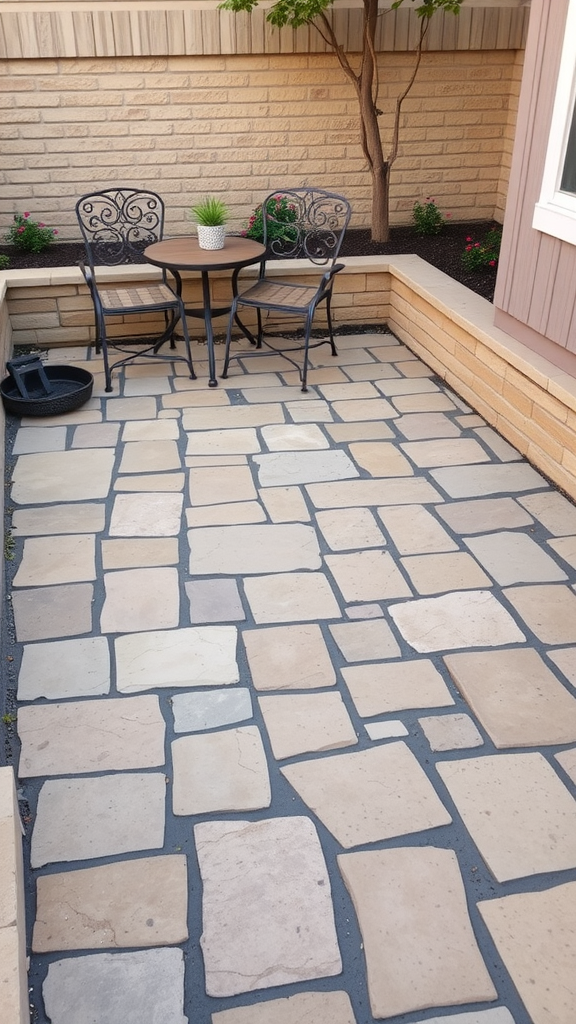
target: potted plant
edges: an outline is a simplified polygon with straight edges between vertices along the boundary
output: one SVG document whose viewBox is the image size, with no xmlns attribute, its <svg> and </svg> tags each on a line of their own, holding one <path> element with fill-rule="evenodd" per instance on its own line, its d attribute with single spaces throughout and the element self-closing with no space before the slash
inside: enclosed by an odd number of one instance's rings
<svg viewBox="0 0 576 1024">
<path fill-rule="evenodd" d="M 224 247 L 226 228 L 226 221 L 228 214 L 227 207 L 223 201 L 214 197 L 206 197 L 202 202 L 192 208 L 192 214 L 197 223 L 198 241 L 199 247 L 208 250 L 220 249 Z"/>
</svg>

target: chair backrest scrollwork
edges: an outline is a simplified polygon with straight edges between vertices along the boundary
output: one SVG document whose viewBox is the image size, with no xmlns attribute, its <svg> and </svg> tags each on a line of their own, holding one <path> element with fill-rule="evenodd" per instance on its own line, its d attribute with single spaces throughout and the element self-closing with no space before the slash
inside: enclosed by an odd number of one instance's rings
<svg viewBox="0 0 576 1024">
<path fill-rule="evenodd" d="M 95 264 L 115 265 L 142 261 L 142 254 L 145 247 L 162 239 L 164 219 L 164 203 L 160 196 L 152 191 L 123 187 L 86 194 L 76 203 L 76 214 L 85 244 L 88 262 L 93 269 Z"/>
<path fill-rule="evenodd" d="M 343 196 L 318 188 L 305 187 L 278 190 L 267 196 L 262 205 L 263 219 L 263 241 L 271 255 L 284 258 L 306 258 L 319 265 L 332 264 L 337 258 L 351 214 L 350 204 Z"/>
</svg>

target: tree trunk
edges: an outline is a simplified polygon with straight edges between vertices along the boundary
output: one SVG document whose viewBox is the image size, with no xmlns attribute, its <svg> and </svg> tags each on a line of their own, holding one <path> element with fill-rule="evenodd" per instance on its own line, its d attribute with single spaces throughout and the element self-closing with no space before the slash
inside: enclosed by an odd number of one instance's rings
<svg viewBox="0 0 576 1024">
<path fill-rule="evenodd" d="M 389 195 L 390 165 L 384 161 L 379 170 L 372 172 L 372 204 L 371 227 L 371 239 L 375 242 L 387 242 L 389 238 Z"/>
</svg>

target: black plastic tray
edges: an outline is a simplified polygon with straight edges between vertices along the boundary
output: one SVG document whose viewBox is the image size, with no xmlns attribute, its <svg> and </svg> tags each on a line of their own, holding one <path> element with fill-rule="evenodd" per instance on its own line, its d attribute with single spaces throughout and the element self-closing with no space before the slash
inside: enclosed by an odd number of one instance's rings
<svg viewBox="0 0 576 1024">
<path fill-rule="evenodd" d="M 77 409 L 91 397 L 94 380 L 93 375 L 83 368 L 72 365 L 45 365 L 44 371 L 52 387 L 51 393 L 47 394 L 38 374 L 30 373 L 26 376 L 27 399 L 21 395 L 15 380 L 11 375 L 5 378 L 0 384 L 0 392 L 5 409 L 18 416 L 48 416 L 57 415 Z"/>
</svg>

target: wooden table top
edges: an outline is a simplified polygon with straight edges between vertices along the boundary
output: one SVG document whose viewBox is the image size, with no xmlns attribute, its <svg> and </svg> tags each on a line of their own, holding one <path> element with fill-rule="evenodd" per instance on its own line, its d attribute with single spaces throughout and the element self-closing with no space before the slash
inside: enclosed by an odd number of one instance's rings
<svg viewBox="0 0 576 1024">
<path fill-rule="evenodd" d="M 261 243 L 240 236 L 228 235 L 225 239 L 224 249 L 208 250 L 199 248 L 197 236 L 181 236 L 162 240 L 147 247 L 144 251 L 145 258 L 151 263 L 161 267 L 182 270 L 197 270 L 204 271 L 242 267 L 259 262 L 265 254 L 265 247 Z"/>
</svg>

